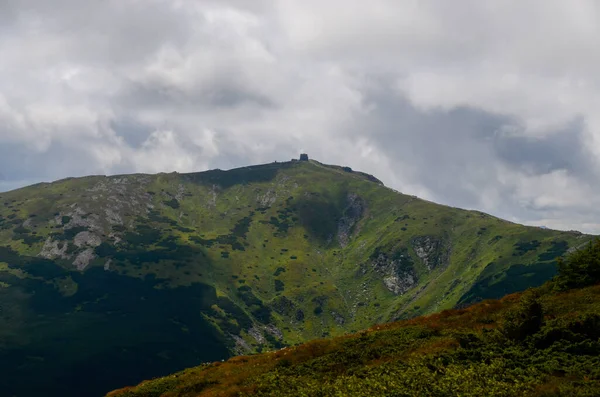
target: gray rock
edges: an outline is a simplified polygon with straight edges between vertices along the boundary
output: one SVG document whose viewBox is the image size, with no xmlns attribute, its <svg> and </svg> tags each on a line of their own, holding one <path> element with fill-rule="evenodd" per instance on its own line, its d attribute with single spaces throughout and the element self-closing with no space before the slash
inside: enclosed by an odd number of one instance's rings
<svg viewBox="0 0 600 397">
<path fill-rule="evenodd" d="M 416 285 L 418 280 L 413 265 L 413 261 L 405 248 L 396 252 L 390 257 L 387 253 L 381 252 L 376 255 L 372 260 L 371 265 L 375 271 L 383 277 L 382 281 L 388 290 L 397 295 L 403 294 Z"/>
<path fill-rule="evenodd" d="M 419 236 L 412 239 L 411 243 L 415 253 L 423 263 L 428 270 L 432 270 L 440 266 L 445 266 L 449 263 L 450 252 L 449 247 L 445 247 L 442 241 L 438 238 L 431 236 Z"/>
<path fill-rule="evenodd" d="M 284 339 L 283 338 L 283 334 L 282 331 L 278 329 L 275 325 L 271 324 L 269 324 L 264 327 L 264 329 L 265 331 L 274 337 L 280 340 Z"/>
<path fill-rule="evenodd" d="M 70 257 L 67 253 L 68 246 L 68 242 L 64 241 L 56 241 L 51 239 L 53 238 L 48 237 L 45 242 L 44 246 L 43 246 L 41 251 L 38 256 L 48 259 L 54 259 L 59 258 L 63 259 L 67 259 Z"/>
<path fill-rule="evenodd" d="M 234 350 L 237 355 L 241 355 L 252 351 L 252 349 L 250 345 L 241 337 L 237 335 L 230 334 L 230 337 L 234 340 L 235 344 Z"/>
<path fill-rule="evenodd" d="M 75 265 L 78 270 L 84 270 L 95 257 L 96 257 L 92 248 L 88 248 L 78 254 L 73 263 L 74 267 Z"/>
<path fill-rule="evenodd" d="M 338 325 L 343 325 L 346 321 L 344 317 L 339 313 L 335 311 L 331 311 L 330 313 Z"/>
<path fill-rule="evenodd" d="M 264 344 L 265 342 L 265 338 L 262 333 L 260 329 L 255 326 L 254 326 L 247 331 L 249 335 L 253 337 L 259 344 Z"/>
<path fill-rule="evenodd" d="M 261 207 L 269 207 L 276 202 L 277 198 L 277 194 L 274 190 L 270 189 L 264 194 L 262 195 L 257 195 L 256 201 L 258 202 Z"/>
<path fill-rule="evenodd" d="M 95 247 L 99 246 L 102 242 L 101 238 L 95 234 L 88 231 L 84 231 L 77 234 L 74 238 L 73 243 L 79 248 L 84 246 Z"/>
</svg>

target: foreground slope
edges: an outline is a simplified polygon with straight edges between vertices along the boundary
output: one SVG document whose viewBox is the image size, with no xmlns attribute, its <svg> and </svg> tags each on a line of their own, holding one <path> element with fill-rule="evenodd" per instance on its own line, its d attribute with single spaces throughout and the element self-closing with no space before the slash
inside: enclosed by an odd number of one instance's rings
<svg viewBox="0 0 600 397">
<path fill-rule="evenodd" d="M 316 162 L 295 161 L 222 171 L 218 170 L 192 174 L 101 176 L 64 180 L 0 194 L 0 371 L 0 387 L 9 395 L 78 395 L 78 384 L 91 395 L 198 364 L 231 356 L 359 330 L 380 323 L 464 305 L 542 284 L 556 273 L 555 257 L 590 240 L 586 235 L 521 226 L 478 212 L 441 206 L 390 190 L 372 176 Z"/>
<path fill-rule="evenodd" d="M 500 301 L 486 301 L 463 310 L 449 310 L 426 317 L 378 326 L 357 334 L 318 341 L 263 354 L 237 357 L 225 362 L 208 364 L 110 393 L 110 397 L 295 396 L 535 396 L 600 396 L 600 285 L 558 294 L 541 291 L 510 295 Z M 529 321 L 535 313 L 539 314 L 537 323 Z M 519 319 L 522 314 L 530 315 Z"/>
</svg>

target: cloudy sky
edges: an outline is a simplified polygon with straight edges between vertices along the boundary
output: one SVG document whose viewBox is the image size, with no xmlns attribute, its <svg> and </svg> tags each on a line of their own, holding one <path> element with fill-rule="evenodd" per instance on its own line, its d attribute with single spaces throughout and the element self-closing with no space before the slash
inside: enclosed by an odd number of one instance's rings
<svg viewBox="0 0 600 397">
<path fill-rule="evenodd" d="M 390 187 L 440 203 L 485 211 L 520 223 L 600 233 L 600 8 L 595 1 L 483 1 L 372 0 L 368 1 L 314 0 L 0 0 L 0 191 L 70 176 L 140 172 L 198 171 L 291 159 L 303 151 L 321 162 L 344 165 L 376 175 Z"/>
</svg>

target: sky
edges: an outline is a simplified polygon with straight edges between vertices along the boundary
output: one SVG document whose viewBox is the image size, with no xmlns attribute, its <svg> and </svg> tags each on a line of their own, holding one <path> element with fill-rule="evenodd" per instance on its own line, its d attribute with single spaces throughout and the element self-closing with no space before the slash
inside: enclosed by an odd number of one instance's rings
<svg viewBox="0 0 600 397">
<path fill-rule="evenodd" d="M 342 165 L 373 174 L 393 189 L 444 204 L 487 212 L 518 223 L 600 234 L 600 7 L 596 1 L 575 0 L 481 1 L 379 0 L 361 1 L 335 0 L 0 0 L 0 192 L 43 181 L 93 174 L 188 172 L 289 160 L 303 152 L 324 163 Z"/>
</svg>

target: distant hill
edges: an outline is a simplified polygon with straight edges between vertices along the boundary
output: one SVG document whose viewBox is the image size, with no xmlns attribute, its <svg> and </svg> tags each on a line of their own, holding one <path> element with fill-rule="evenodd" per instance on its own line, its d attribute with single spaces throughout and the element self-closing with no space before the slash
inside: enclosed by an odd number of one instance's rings
<svg viewBox="0 0 600 397">
<path fill-rule="evenodd" d="M 517 225 L 483 213 L 442 206 L 391 190 L 371 175 L 310 160 L 268 164 L 225 171 L 219 170 L 187 174 L 93 176 L 37 185 L 0 194 L 0 371 L 0 388 L 6 396 L 99 396 L 109 390 L 206 362 L 356 331 L 379 324 L 470 304 L 542 284 L 556 273 L 556 257 L 590 240 L 587 235 Z"/>
</svg>

